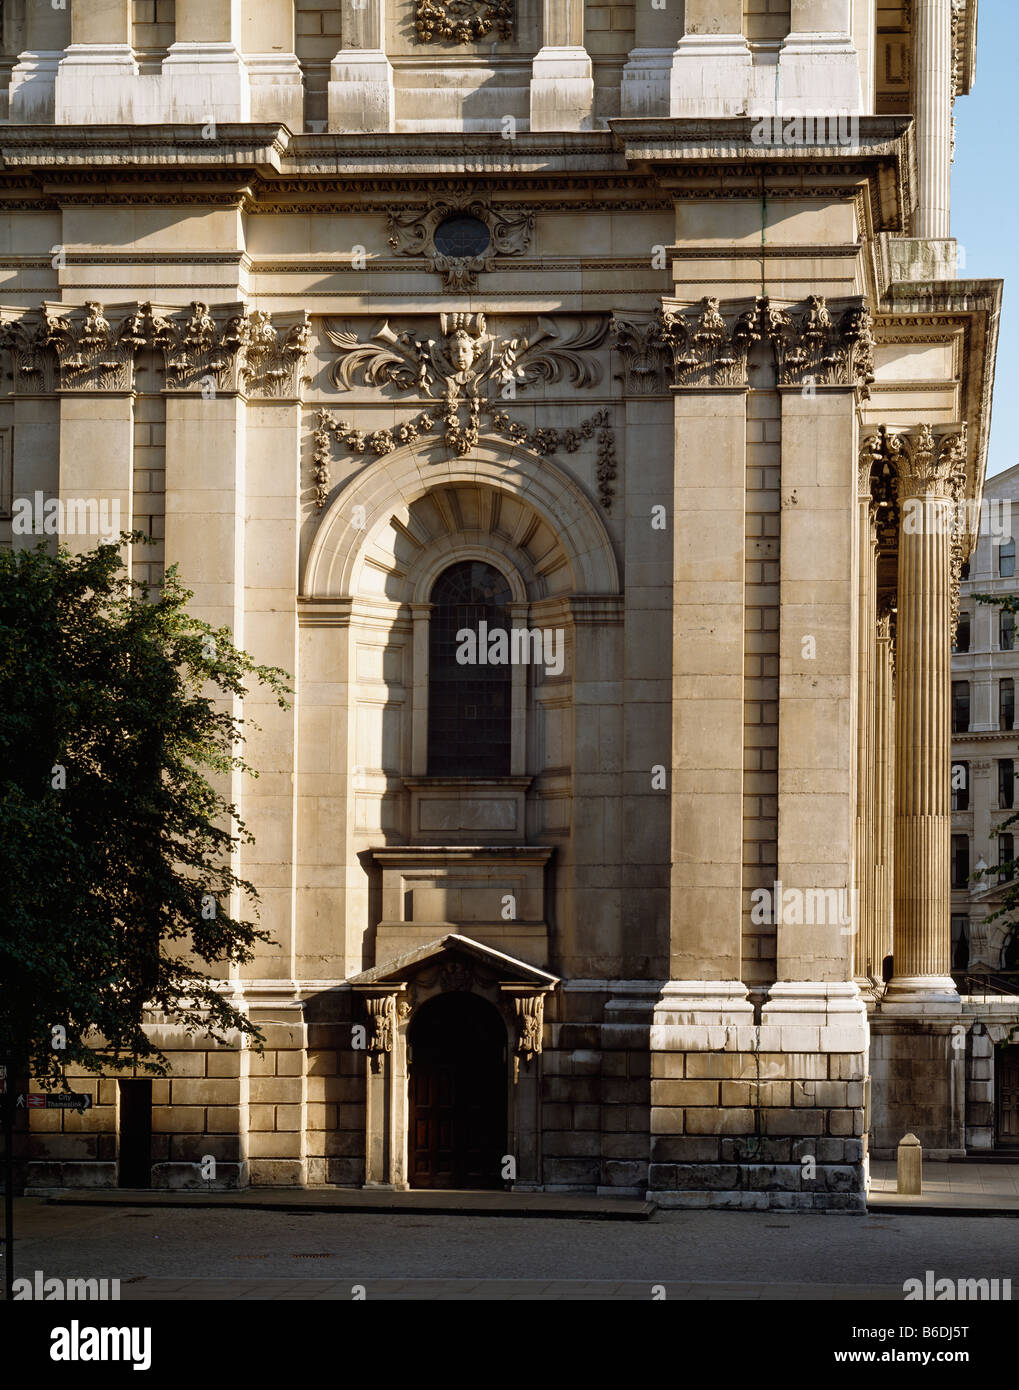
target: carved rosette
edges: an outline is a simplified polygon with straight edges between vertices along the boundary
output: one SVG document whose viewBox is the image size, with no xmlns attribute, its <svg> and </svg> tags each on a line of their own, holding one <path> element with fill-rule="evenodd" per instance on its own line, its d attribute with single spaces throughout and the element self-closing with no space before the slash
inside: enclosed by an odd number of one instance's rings
<svg viewBox="0 0 1019 1390">
<path fill-rule="evenodd" d="M 478 289 L 478 275 L 493 268 L 500 258 L 520 256 L 529 248 L 535 224 L 535 214 L 531 209 L 494 202 L 486 194 L 472 190 L 453 192 L 428 205 L 390 210 L 388 214 L 389 244 L 396 255 L 425 258 L 429 269 L 441 276 L 444 291 L 456 293 Z M 456 214 L 476 218 L 487 227 L 490 239 L 488 247 L 478 256 L 451 257 L 439 252 L 433 239 L 438 225 Z"/>
<path fill-rule="evenodd" d="M 440 40 L 461 45 L 478 42 L 493 32 L 504 42 L 513 38 L 514 10 L 513 0 L 416 0 L 415 15 L 415 28 L 418 41 L 424 43 Z"/>
<path fill-rule="evenodd" d="M 392 1053 L 396 1026 L 396 993 L 365 994 L 365 1002 L 369 1023 L 367 1046 L 371 1062 L 376 1072 L 380 1072 L 382 1067 L 382 1053 Z"/>
</svg>

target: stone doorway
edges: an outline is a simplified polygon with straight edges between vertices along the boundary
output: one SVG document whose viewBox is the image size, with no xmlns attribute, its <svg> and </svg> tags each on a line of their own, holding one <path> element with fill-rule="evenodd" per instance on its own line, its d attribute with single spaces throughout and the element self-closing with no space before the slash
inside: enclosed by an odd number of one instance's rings
<svg viewBox="0 0 1019 1390">
<path fill-rule="evenodd" d="M 408 1178 L 411 1187 L 430 1189 L 495 1188 L 502 1186 L 501 1167 L 507 1148 L 507 1037 L 505 1025 L 496 1009 L 484 999 L 464 992 L 440 995 L 424 1003 L 413 1018 L 408 1035 L 410 1121 Z"/>
</svg>

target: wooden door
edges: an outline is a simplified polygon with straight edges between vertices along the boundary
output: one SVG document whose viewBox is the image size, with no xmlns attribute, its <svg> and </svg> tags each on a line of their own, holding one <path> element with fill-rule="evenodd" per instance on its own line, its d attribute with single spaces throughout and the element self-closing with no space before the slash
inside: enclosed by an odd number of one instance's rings
<svg viewBox="0 0 1019 1390">
<path fill-rule="evenodd" d="M 998 1146 L 1006 1148 L 1019 1147 L 1019 1047 L 998 1048 L 995 1060 L 997 1104 L 997 1124 L 996 1141 Z"/>
<path fill-rule="evenodd" d="M 489 1188 L 502 1186 L 501 1168 L 506 1146 L 506 1031 L 496 1010 L 485 1001 L 471 994 L 452 993 L 439 996 L 423 1005 L 410 1030 L 410 1126 L 409 1183 L 414 1188 Z"/>
</svg>

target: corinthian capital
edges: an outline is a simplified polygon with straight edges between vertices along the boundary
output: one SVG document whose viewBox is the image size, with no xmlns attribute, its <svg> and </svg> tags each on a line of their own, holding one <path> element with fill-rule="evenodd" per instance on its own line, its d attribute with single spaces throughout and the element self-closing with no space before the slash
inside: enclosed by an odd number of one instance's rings
<svg viewBox="0 0 1019 1390">
<path fill-rule="evenodd" d="M 966 427 L 921 425 L 905 431 L 888 429 L 884 431 L 884 449 L 896 475 L 899 505 L 910 498 L 929 497 L 958 501 L 964 492 L 966 480 L 967 438 Z"/>
</svg>

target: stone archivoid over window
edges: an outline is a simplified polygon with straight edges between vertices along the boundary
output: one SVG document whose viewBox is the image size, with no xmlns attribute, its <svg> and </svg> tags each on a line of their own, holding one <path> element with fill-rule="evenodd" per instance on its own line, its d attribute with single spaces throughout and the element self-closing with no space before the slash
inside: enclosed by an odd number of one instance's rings
<svg viewBox="0 0 1019 1390">
<path fill-rule="evenodd" d="M 428 725 L 428 775 L 487 777 L 507 776 L 510 772 L 511 728 L 511 665 L 477 661 L 469 665 L 456 659 L 463 645 L 457 634 L 467 630 L 476 634 L 476 656 L 487 655 L 485 635 L 499 629 L 509 631 L 511 590 L 500 572 L 482 561 L 466 561 L 451 566 L 436 579 L 431 595 Z"/>
</svg>

